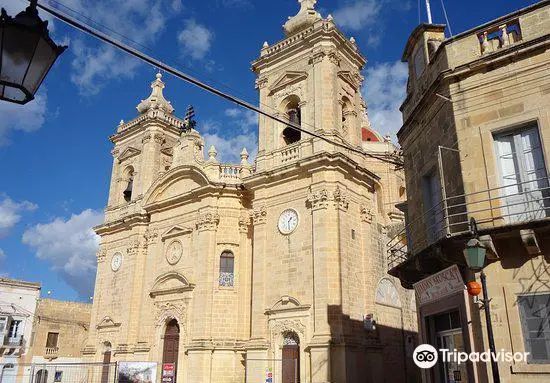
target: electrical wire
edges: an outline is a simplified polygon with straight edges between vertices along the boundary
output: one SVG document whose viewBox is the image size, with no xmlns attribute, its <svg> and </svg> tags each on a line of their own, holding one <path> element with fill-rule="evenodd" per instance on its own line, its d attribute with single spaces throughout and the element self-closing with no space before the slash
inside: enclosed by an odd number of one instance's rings
<svg viewBox="0 0 550 383">
<path fill-rule="evenodd" d="M 113 46 L 139 59 L 172 75 L 196 86 L 206 91 L 278 122 L 289 126 L 301 132 L 322 140 L 338 147 L 385 162 L 392 164 L 399 167 L 403 166 L 402 162 L 398 160 L 391 160 L 339 142 L 330 139 L 311 131 L 302 128 L 302 126 L 290 121 L 285 120 L 261 109 L 250 103 L 234 96 L 217 89 L 183 72 L 141 52 L 136 49 L 121 42 L 94 28 L 74 18 L 51 6 L 37 3 L 37 7 L 41 9 L 67 24 L 89 35 Z"/>
</svg>

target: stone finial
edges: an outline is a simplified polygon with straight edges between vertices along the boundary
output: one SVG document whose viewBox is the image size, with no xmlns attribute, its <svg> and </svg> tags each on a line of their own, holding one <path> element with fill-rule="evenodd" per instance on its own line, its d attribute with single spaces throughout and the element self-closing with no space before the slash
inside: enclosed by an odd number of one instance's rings
<svg viewBox="0 0 550 383">
<path fill-rule="evenodd" d="M 298 0 L 301 6 L 299 11 L 294 17 L 290 17 L 288 21 L 284 24 L 283 28 L 286 35 L 288 36 L 300 31 L 310 26 L 317 21 L 322 19 L 321 15 L 315 10 L 315 5 L 318 0 Z"/>
<path fill-rule="evenodd" d="M 248 166 L 249 164 L 248 162 L 249 154 L 246 149 L 247 148 L 243 148 L 243 149 L 240 154 L 241 161 L 241 165 L 244 166 Z"/>
<path fill-rule="evenodd" d="M 327 17 L 327 21 L 332 22 L 333 22 L 334 19 L 332 15 L 330 13 Z"/>
<path fill-rule="evenodd" d="M 158 109 L 170 114 L 174 113 L 174 109 L 169 101 L 166 100 L 163 95 L 163 89 L 165 88 L 165 84 L 162 80 L 162 74 L 157 72 L 156 78 L 151 84 L 152 91 L 150 95 L 147 99 L 143 100 L 138 104 L 137 109 L 140 114 L 143 114 L 152 109 Z"/>
<path fill-rule="evenodd" d="M 124 120 L 122 118 L 119 123 L 119 125 L 123 125 L 124 124 Z"/>
<path fill-rule="evenodd" d="M 216 157 L 218 152 L 217 151 L 214 145 L 211 145 L 208 151 L 209 159 L 209 161 L 217 161 Z"/>
<path fill-rule="evenodd" d="M 263 44 L 263 47 L 264 49 L 269 47 L 269 45 L 267 41 L 266 40 Z"/>
<path fill-rule="evenodd" d="M 356 41 L 354 37 L 351 37 L 350 40 L 351 43 L 355 44 L 356 42 Z"/>
</svg>

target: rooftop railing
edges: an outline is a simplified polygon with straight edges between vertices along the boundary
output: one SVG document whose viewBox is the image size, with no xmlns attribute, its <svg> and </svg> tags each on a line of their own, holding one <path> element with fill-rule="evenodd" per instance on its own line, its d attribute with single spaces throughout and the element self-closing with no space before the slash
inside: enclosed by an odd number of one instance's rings
<svg viewBox="0 0 550 383">
<path fill-rule="evenodd" d="M 407 224 L 387 245 L 388 257 L 388 265 L 390 269 L 398 265 L 443 239 L 464 234 L 470 232 L 470 219 L 475 218 L 479 230 L 493 229 L 505 226 L 525 224 L 550 217 L 550 189 L 548 176 L 522 182 L 512 183 L 502 186 L 450 197 L 444 199 Z"/>
</svg>

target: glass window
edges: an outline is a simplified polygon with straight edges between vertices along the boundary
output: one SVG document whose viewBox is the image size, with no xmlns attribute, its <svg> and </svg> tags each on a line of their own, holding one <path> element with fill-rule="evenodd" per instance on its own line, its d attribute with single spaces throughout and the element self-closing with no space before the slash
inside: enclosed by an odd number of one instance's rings
<svg viewBox="0 0 550 383">
<path fill-rule="evenodd" d="M 22 320 L 13 320 L 11 323 L 10 327 L 9 336 L 10 338 L 14 338 L 18 336 L 19 334 L 19 329 L 21 321 Z"/>
<path fill-rule="evenodd" d="M 234 257 L 233 252 L 227 251 L 222 253 L 220 257 L 220 268 L 219 285 L 222 286 L 232 287 L 234 284 Z"/>
<path fill-rule="evenodd" d="M 526 352 L 529 352 L 528 359 L 528 363 L 550 363 L 550 293 L 518 297 L 520 316 Z"/>
</svg>

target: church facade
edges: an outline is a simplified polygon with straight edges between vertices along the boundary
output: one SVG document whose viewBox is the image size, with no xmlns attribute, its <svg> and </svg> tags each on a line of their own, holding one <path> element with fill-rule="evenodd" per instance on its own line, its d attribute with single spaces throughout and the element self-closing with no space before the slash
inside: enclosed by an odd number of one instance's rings
<svg viewBox="0 0 550 383">
<path fill-rule="evenodd" d="M 386 273 L 385 247 L 391 231 L 402 224 L 403 214 L 393 206 L 405 197 L 403 174 L 379 159 L 348 150 L 330 142 L 335 142 L 360 149 L 368 137 L 368 147 L 394 148 L 390 141 L 371 129 L 361 91 L 361 71 L 366 63 L 353 39 L 347 39 L 335 26 L 331 16 L 323 19 L 314 8 L 316 0 L 300 0 L 301 10 L 284 25 L 285 38 L 271 47 L 266 42 L 253 66 L 261 106 L 282 119 L 290 121 L 331 141 L 313 137 L 267 117 L 259 116 L 258 153 L 253 164 L 244 148 L 238 165 L 220 164 L 215 147 L 205 148 L 204 140 L 192 124 L 175 116 L 173 107 L 162 94 L 165 86 L 160 73 L 151 85 L 151 95 L 137 106 L 139 116 L 128 122 L 121 122 L 111 140 L 114 144 L 112 176 L 104 223 L 95 229 L 101 237 L 89 340 L 84 352 L 89 361 L 151 361 L 176 364 L 176 382 L 265 382 L 270 373 L 275 383 L 300 382 L 380 382 L 415 381 L 415 369 L 411 359 L 416 330 L 415 297 Z"/>
</svg>

